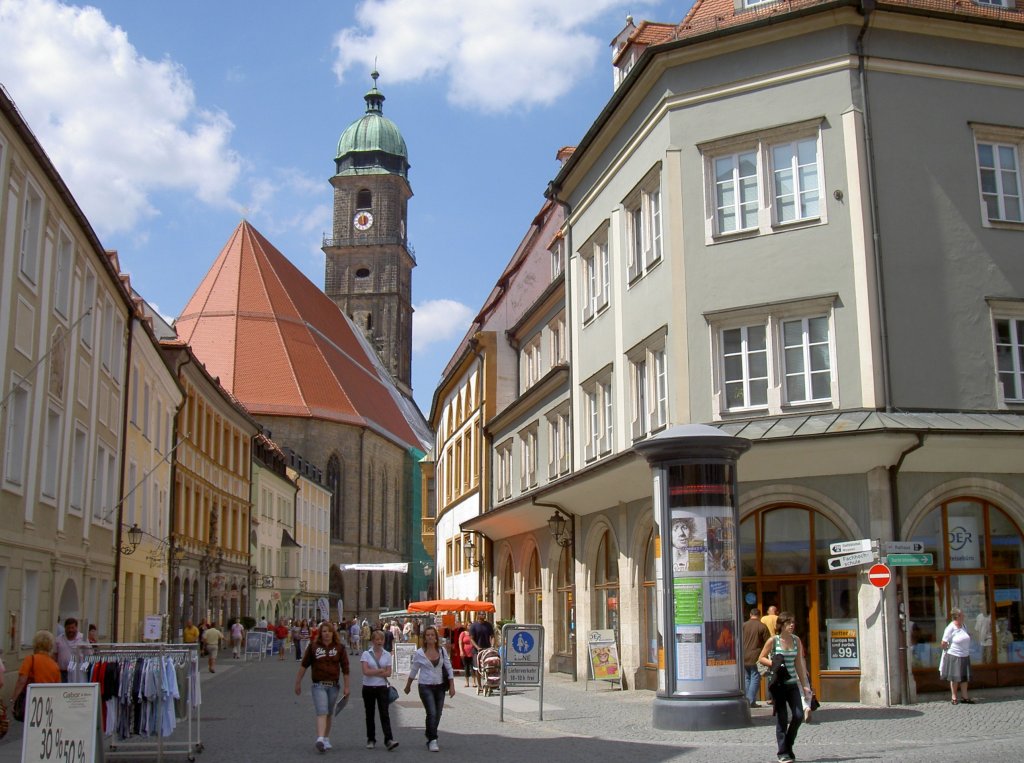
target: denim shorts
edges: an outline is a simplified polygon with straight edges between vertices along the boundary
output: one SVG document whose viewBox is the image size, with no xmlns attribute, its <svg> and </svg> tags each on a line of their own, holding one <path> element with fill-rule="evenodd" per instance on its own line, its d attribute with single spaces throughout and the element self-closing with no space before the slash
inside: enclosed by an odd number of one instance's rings
<svg viewBox="0 0 1024 763">
<path fill-rule="evenodd" d="M 314 704 L 316 716 L 321 716 L 328 715 L 333 708 L 337 700 L 340 688 L 337 684 L 333 685 L 318 683 L 313 683 L 311 692 Z"/>
</svg>

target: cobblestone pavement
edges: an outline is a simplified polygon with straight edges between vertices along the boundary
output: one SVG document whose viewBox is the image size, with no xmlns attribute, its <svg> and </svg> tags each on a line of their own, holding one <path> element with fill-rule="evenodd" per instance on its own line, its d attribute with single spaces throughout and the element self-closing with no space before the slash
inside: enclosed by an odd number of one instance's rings
<svg viewBox="0 0 1024 763">
<path fill-rule="evenodd" d="M 536 761 L 619 761 L 719 763 L 775 760 L 773 721 L 769 709 L 753 710 L 753 726 L 739 730 L 700 732 L 659 731 L 651 728 L 651 691 L 618 692 L 552 675 L 545 684 L 543 721 L 538 719 L 538 691 L 515 689 L 506 697 L 505 722 L 499 722 L 499 697 L 482 697 L 464 688 L 462 677 L 457 678 L 457 697 L 447 702 L 441 725 L 440 742 L 442 756 L 528 763 Z M 376 751 L 366 751 L 363 711 L 359 693 L 358 664 L 353 660 L 352 702 L 340 714 L 330 737 L 335 749 L 322 756 L 314 749 L 315 730 L 308 674 L 300 698 L 292 692 L 297 664 L 294 660 L 247 663 L 223 659 L 216 674 L 203 673 L 202 753 L 195 757 L 201 763 L 288 763 L 292 761 L 369 760 L 426 754 L 422 709 L 415 690 L 392 706 L 392 721 L 400 746 L 392 753 L 384 751 L 380 734 Z M 933 763 L 952 754 L 975 761 L 1020 761 L 1024 747 L 1024 690 L 1017 688 L 973 692 L 979 704 L 955 706 L 935 695 L 913 706 L 874 709 L 854 704 L 825 704 L 800 731 L 795 751 L 800 761 L 899 761 L 903 763 Z M 10 733 L 0 744 L 0 763 L 21 761 L 21 724 L 12 723 Z M 133 755 L 126 760 L 148 763 L 156 757 Z M 166 760 L 184 760 L 178 754 Z"/>
</svg>

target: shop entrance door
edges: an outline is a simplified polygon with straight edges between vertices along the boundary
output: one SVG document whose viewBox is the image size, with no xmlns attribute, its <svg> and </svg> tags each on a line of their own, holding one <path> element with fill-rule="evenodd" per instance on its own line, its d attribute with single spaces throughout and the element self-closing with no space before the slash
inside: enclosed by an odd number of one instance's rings
<svg viewBox="0 0 1024 763">
<path fill-rule="evenodd" d="M 775 605 L 780 612 L 789 612 L 794 615 L 796 623 L 796 634 L 804 645 L 808 672 L 815 691 L 820 694 L 817 678 L 819 670 L 819 639 L 814 591 L 814 586 L 807 582 L 796 582 L 763 580 L 760 584 L 760 608 L 763 613 L 767 612 L 769 606 Z"/>
</svg>

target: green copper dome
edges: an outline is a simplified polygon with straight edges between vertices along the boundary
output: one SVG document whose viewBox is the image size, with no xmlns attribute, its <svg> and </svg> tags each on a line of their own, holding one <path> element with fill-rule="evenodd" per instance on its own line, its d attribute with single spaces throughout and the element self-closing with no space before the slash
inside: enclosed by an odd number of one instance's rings
<svg viewBox="0 0 1024 763">
<path fill-rule="evenodd" d="M 373 88 L 364 96 L 367 106 L 365 115 L 347 127 L 340 137 L 335 161 L 337 175 L 398 174 L 407 177 L 409 166 L 406 144 L 397 126 L 382 114 L 382 106 L 385 96 L 375 87 L 379 73 L 375 71 L 371 74 L 374 81 Z"/>
</svg>

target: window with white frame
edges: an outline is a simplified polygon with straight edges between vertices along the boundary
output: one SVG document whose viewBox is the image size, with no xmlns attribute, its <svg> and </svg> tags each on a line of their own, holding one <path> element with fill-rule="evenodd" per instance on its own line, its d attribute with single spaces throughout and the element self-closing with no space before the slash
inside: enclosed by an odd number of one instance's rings
<svg viewBox="0 0 1024 763">
<path fill-rule="evenodd" d="M 56 499 L 58 483 L 61 436 L 61 426 L 62 418 L 61 411 L 49 405 L 47 411 L 42 478 L 40 486 L 41 495 L 51 499 Z"/>
<path fill-rule="evenodd" d="M 93 348 L 97 308 L 96 304 L 97 282 L 96 275 L 91 269 L 87 269 L 84 284 L 84 293 L 82 305 L 83 316 L 80 324 L 81 342 L 89 348 Z"/>
<path fill-rule="evenodd" d="M 551 280 L 553 281 L 559 277 L 564 272 L 565 260 L 565 245 L 564 240 L 560 234 L 550 249 L 551 263 Z"/>
<path fill-rule="evenodd" d="M 824 222 L 824 216 L 820 129 L 820 119 L 701 144 L 699 148 L 704 156 L 707 187 L 708 232 L 710 238 L 743 233 L 770 233 L 794 224 Z"/>
<path fill-rule="evenodd" d="M 87 461 L 87 437 L 85 431 L 76 425 L 74 431 L 72 445 L 72 462 L 69 503 L 71 513 L 81 513 L 85 505 L 85 496 Z"/>
<path fill-rule="evenodd" d="M 40 600 L 39 572 L 35 570 L 23 569 L 22 574 L 21 609 L 21 625 L 20 642 L 23 648 L 30 647 L 37 630 L 38 615 Z"/>
<path fill-rule="evenodd" d="M 114 382 L 120 383 L 123 371 L 122 365 L 123 361 L 124 340 L 125 326 L 124 320 L 120 314 L 115 313 L 113 318 L 112 327 L 111 365 L 110 372 Z"/>
<path fill-rule="evenodd" d="M 607 233 L 605 229 L 599 237 L 587 244 L 581 252 L 581 274 L 583 313 L 583 321 L 587 322 L 608 305 L 610 297 L 610 265 Z"/>
<path fill-rule="evenodd" d="M 537 486 L 538 440 L 538 426 L 534 425 L 522 431 L 519 436 L 521 461 L 520 466 L 521 490 L 525 491 Z"/>
<path fill-rule="evenodd" d="M 101 362 L 103 367 L 110 373 L 112 366 L 112 358 L 114 306 L 110 300 L 105 299 L 101 311 L 101 325 L 100 329 L 101 333 Z"/>
<path fill-rule="evenodd" d="M 611 374 L 610 370 L 582 384 L 586 436 L 584 448 L 584 457 L 587 462 L 611 451 L 614 438 L 614 413 Z"/>
<path fill-rule="evenodd" d="M 833 296 L 780 304 L 764 308 L 740 309 L 706 316 L 713 329 L 713 341 L 716 357 L 715 391 L 717 412 L 765 411 L 778 414 L 785 406 L 830 405 L 837 401 L 832 320 Z"/>
<path fill-rule="evenodd" d="M 662 330 L 626 354 L 630 370 L 631 416 L 631 434 L 634 440 L 642 438 L 665 427 L 668 422 L 668 397 L 667 364 L 665 349 L 665 332 Z"/>
<path fill-rule="evenodd" d="M 548 477 L 553 479 L 569 471 L 570 416 L 568 408 L 564 407 L 547 415 L 548 425 Z"/>
<path fill-rule="evenodd" d="M 540 378 L 542 374 L 541 336 L 538 332 L 523 348 L 521 352 L 521 362 L 523 378 L 523 390 L 527 389 L 537 382 Z"/>
<path fill-rule="evenodd" d="M 997 378 L 1002 398 L 1006 401 L 1024 402 L 1024 315 L 994 317 L 994 328 Z"/>
<path fill-rule="evenodd" d="M 125 523 L 130 527 L 138 522 L 138 470 L 135 461 L 130 461 L 128 465 L 128 472 L 127 485 L 129 492 L 125 499 L 125 504 L 123 507 L 125 515 Z"/>
<path fill-rule="evenodd" d="M 1001 223 L 1018 225 L 1024 222 L 1024 191 L 1021 174 L 1021 158 L 1024 145 L 1024 128 L 1016 128 L 973 125 L 975 140 L 983 218 L 984 224 Z"/>
<path fill-rule="evenodd" d="M 551 362 L 552 366 L 557 366 L 566 362 L 566 327 L 564 314 L 561 314 L 548 324 L 549 344 Z"/>
<path fill-rule="evenodd" d="M 70 302 L 72 275 L 74 260 L 74 250 L 73 239 L 62 226 L 58 235 L 58 242 L 56 256 L 56 272 L 54 282 L 54 309 L 62 316 L 66 318 L 70 316 Z"/>
<path fill-rule="evenodd" d="M 662 212 L 660 182 L 660 170 L 656 170 L 643 181 L 625 200 L 627 232 L 628 280 L 632 281 L 640 276 L 662 258 Z"/>
<path fill-rule="evenodd" d="M 501 500 L 509 498 L 512 493 L 512 442 L 510 438 L 496 447 L 497 470 L 496 483 L 497 499 Z"/>
<path fill-rule="evenodd" d="M 43 196 L 30 180 L 25 186 L 25 201 L 22 214 L 22 225 L 20 247 L 20 271 L 31 283 L 35 284 L 38 277 L 38 267 L 41 244 L 43 201 Z"/>
<path fill-rule="evenodd" d="M 101 519 L 110 507 L 105 505 L 107 493 L 106 483 L 108 452 L 104 444 L 98 444 L 93 482 L 92 509 L 92 515 L 94 519 Z"/>
<path fill-rule="evenodd" d="M 5 442 L 4 478 L 7 483 L 20 487 L 24 484 L 27 446 L 28 424 L 31 391 L 29 386 L 22 379 L 15 377 L 6 403 L 7 423 Z"/>
</svg>

